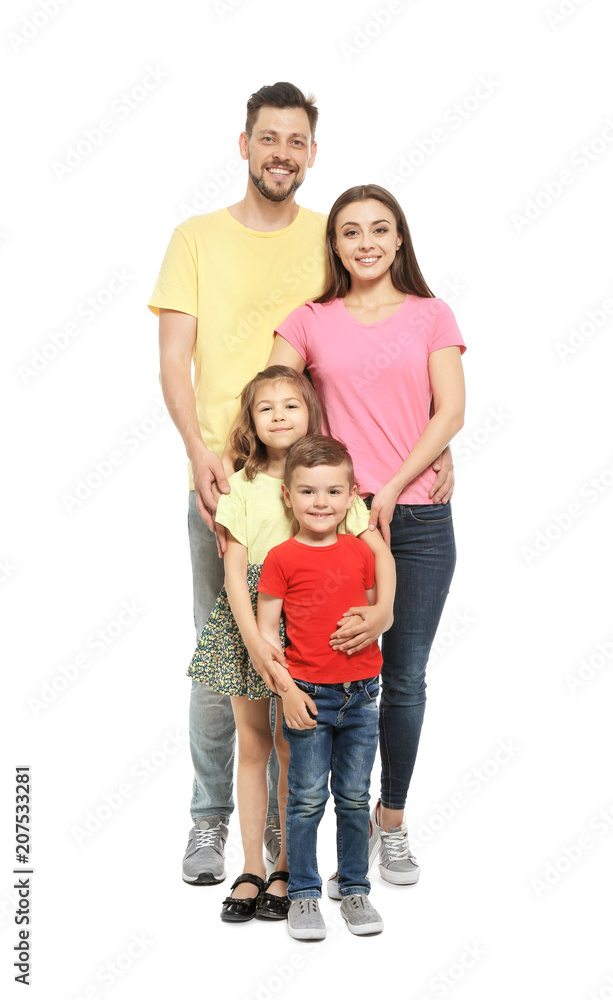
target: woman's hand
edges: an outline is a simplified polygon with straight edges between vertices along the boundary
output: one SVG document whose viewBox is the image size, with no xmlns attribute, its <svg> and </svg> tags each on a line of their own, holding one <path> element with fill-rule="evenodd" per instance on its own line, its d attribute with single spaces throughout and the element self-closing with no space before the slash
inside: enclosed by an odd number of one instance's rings
<svg viewBox="0 0 613 1000">
<path fill-rule="evenodd" d="M 392 482 L 389 482 L 376 493 L 372 500 L 368 529 L 373 530 L 380 526 L 382 537 L 389 548 L 390 546 L 390 530 L 389 526 L 393 517 L 394 511 L 400 491 Z"/>
<path fill-rule="evenodd" d="M 288 692 L 282 693 L 283 705 L 283 711 L 288 728 L 302 730 L 316 727 L 316 720 L 308 713 L 317 714 L 317 708 L 311 697 L 302 690 L 293 682 Z"/>
<path fill-rule="evenodd" d="M 378 604 L 367 606 L 349 608 L 338 623 L 339 627 L 331 636 L 330 645 L 333 649 L 346 652 L 350 655 L 363 649 L 378 639 L 379 636 L 391 626 L 393 620 L 393 616 L 388 609 Z"/>
</svg>

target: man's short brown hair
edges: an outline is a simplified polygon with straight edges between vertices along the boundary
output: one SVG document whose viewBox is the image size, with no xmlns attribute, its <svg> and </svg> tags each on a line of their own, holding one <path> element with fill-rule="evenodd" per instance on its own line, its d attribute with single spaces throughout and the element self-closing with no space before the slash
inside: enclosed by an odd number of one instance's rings
<svg viewBox="0 0 613 1000">
<path fill-rule="evenodd" d="M 265 106 L 280 108 L 298 108 L 304 110 L 308 117 L 312 143 L 315 137 L 315 131 L 318 118 L 318 110 L 315 104 L 316 98 L 311 93 L 307 98 L 300 89 L 288 82 L 279 82 L 270 86 L 264 86 L 250 97 L 247 103 L 247 114 L 245 128 L 246 135 L 251 138 L 256 119 L 261 108 Z"/>
</svg>

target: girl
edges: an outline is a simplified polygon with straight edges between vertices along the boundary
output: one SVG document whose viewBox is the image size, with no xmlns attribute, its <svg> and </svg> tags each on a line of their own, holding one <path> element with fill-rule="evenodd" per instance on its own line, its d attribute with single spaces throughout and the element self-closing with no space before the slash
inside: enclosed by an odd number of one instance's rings
<svg viewBox="0 0 613 1000">
<path fill-rule="evenodd" d="M 285 664 L 281 651 L 261 637 L 255 619 L 257 588 L 261 566 L 269 550 L 292 536 L 292 519 L 280 492 L 289 446 L 307 435 L 320 432 L 322 415 L 316 393 L 308 379 L 291 368 L 275 365 L 258 374 L 242 391 L 239 418 L 231 437 L 238 471 L 230 477 L 231 493 L 220 498 L 215 519 L 227 529 L 227 550 L 225 554 L 225 585 L 203 631 L 188 672 L 192 676 L 231 697 L 238 736 L 239 755 L 237 781 L 237 795 L 245 864 L 221 910 L 222 921 L 244 921 L 256 916 L 269 920 L 287 917 L 287 861 L 285 845 L 285 810 L 289 748 L 282 732 L 280 710 L 277 714 L 274 740 L 279 762 L 279 804 L 282 844 L 276 870 L 264 884 L 265 870 L 262 848 L 267 802 L 267 766 L 272 746 L 270 723 L 270 691 L 260 673 L 272 684 L 274 671 Z M 387 557 L 384 544 L 374 546 L 368 527 L 368 512 L 362 502 L 351 505 L 346 518 L 347 531 L 365 535 L 379 560 Z M 383 601 L 390 597 L 383 592 L 373 618 L 377 629 L 385 612 Z M 308 708 L 315 710 L 315 705 L 307 698 Z"/>
<path fill-rule="evenodd" d="M 424 712 L 426 664 L 452 578 L 456 554 L 450 507 L 435 502 L 433 461 L 463 425 L 464 387 L 461 358 L 465 346 L 450 308 L 430 291 L 419 269 L 404 212 L 394 197 L 376 184 L 350 188 L 334 202 L 327 224 L 327 288 L 320 298 L 294 311 L 279 327 L 269 363 L 289 365 L 300 372 L 307 366 L 326 412 L 326 432 L 344 441 L 353 459 L 362 495 L 371 507 L 370 530 L 379 527 L 395 558 L 397 579 L 393 626 L 383 637 L 382 693 L 380 710 L 381 798 L 372 812 L 371 861 L 379 853 L 381 877 L 396 884 L 416 883 L 420 870 L 409 848 L 404 808 L 418 746 Z M 361 615 L 362 625 L 347 621 L 332 639 L 339 649 L 363 648 L 362 628 L 367 628 L 371 611 L 367 608 L 349 610 Z M 333 877 L 327 888 L 333 897 L 339 891 Z"/>
</svg>

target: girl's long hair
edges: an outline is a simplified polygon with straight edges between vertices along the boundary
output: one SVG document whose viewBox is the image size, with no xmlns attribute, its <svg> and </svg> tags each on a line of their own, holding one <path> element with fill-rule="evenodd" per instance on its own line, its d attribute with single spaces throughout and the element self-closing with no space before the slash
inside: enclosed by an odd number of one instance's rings
<svg viewBox="0 0 613 1000">
<path fill-rule="evenodd" d="M 427 285 L 417 262 L 405 214 L 397 200 L 389 191 L 375 184 L 370 184 L 352 187 L 339 196 L 332 207 L 328 219 L 326 233 L 327 258 L 326 263 L 326 289 L 314 302 L 325 303 L 335 298 L 343 298 L 348 294 L 351 283 L 350 276 L 334 249 L 336 242 L 336 223 L 339 212 L 349 204 L 369 200 L 375 200 L 384 204 L 395 217 L 398 233 L 402 239 L 402 243 L 396 254 L 390 273 L 394 287 L 405 294 L 412 294 L 422 297 L 434 297 L 434 294 Z"/>
<path fill-rule="evenodd" d="M 291 368 L 280 365 L 273 365 L 260 372 L 243 388 L 240 399 L 240 410 L 239 421 L 231 436 L 231 443 L 238 456 L 235 462 L 235 471 L 244 470 L 247 480 L 253 480 L 257 472 L 263 471 L 267 467 L 268 459 L 266 448 L 257 436 L 252 414 L 255 397 L 258 387 L 264 382 L 286 381 L 294 385 L 296 394 L 302 396 L 309 414 L 308 435 L 321 433 L 322 413 L 320 403 L 312 383 L 305 375 Z"/>
</svg>

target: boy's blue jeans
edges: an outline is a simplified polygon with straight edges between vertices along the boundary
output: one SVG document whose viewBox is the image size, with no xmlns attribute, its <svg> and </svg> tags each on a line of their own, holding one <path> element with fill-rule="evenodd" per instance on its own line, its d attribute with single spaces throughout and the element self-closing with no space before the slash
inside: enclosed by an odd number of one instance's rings
<svg viewBox="0 0 613 1000">
<path fill-rule="evenodd" d="M 286 825 L 289 878 L 287 894 L 290 900 L 321 897 L 321 884 L 316 857 L 317 830 L 329 796 L 328 781 L 335 801 L 339 889 L 343 896 L 354 893 L 369 894 L 370 883 L 367 877 L 369 864 L 369 784 L 377 748 L 379 711 L 376 700 L 379 689 L 378 677 L 345 683 L 317 685 L 297 680 L 296 684 L 314 700 L 318 710 L 316 728 L 302 730 L 290 729 L 283 719 L 283 729 L 290 746 L 288 777 L 289 790 L 286 817 Z"/>
</svg>

